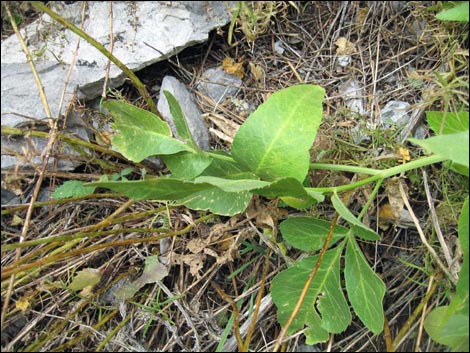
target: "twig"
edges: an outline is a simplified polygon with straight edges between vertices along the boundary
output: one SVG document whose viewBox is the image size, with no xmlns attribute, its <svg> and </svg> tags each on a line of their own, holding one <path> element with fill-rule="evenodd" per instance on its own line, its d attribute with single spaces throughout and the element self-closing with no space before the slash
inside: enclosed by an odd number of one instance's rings
<svg viewBox="0 0 470 353">
<path fill-rule="evenodd" d="M 420 312 L 421 312 L 432 296 L 437 288 L 437 282 L 433 282 L 422 301 L 418 305 L 402 327 L 394 340 L 392 346 L 393 352 L 397 349 L 404 337 L 409 331 L 411 326 Z M 430 282 L 432 281 L 433 277 L 430 277 Z"/>
<path fill-rule="evenodd" d="M 51 132 L 50 139 L 43 156 L 43 165 L 38 177 L 27 212 L 19 241 L 21 243 L 26 238 L 31 220 L 34 202 L 35 202 L 39 193 L 42 182 L 47 165 L 50 151 L 55 140 L 56 124 L 52 118 L 52 116 L 45 94 L 42 84 L 30 53 L 19 31 L 15 21 L 9 9 L 8 3 L 5 3 L 5 8 L 13 28 L 24 51 L 37 85 L 43 106 L 49 121 Z M 13 274 L 10 278 L 8 289 L 5 298 L 0 320 L 0 326 L 3 328 L 9 303 L 13 289 L 15 275 Z M 16 249 L 15 260 L 17 261 L 21 255 L 21 248 Z"/>
<path fill-rule="evenodd" d="M 113 3 L 111 0 L 109 3 L 109 18 L 110 16 L 109 26 L 110 34 L 109 33 L 110 40 L 109 51 L 112 55 L 114 46 L 113 25 Z M 108 59 L 105 70 L 105 74 L 103 86 L 102 95 L 103 99 L 106 99 L 106 88 L 108 84 L 110 68 L 111 61 L 112 60 Z"/>
<path fill-rule="evenodd" d="M 425 170 L 422 171 L 424 185 L 427 199 L 431 216 L 432 222 L 438 238 L 440 244 L 449 268 L 451 268 L 453 262 L 452 257 L 445 241 L 441 230 L 439 225 L 439 221 L 434 206 L 428 183 L 427 174 Z"/>
<path fill-rule="evenodd" d="M 399 187 L 401 196 L 412 218 L 419 235 L 422 242 L 428 250 L 435 261 L 440 268 L 455 285 L 457 281 L 455 278 L 444 265 L 439 258 L 439 257 L 427 240 L 416 216 L 413 211 L 402 185 L 401 181 L 399 181 Z"/>
<path fill-rule="evenodd" d="M 384 316 L 384 336 L 386 347 L 386 351 L 389 352 L 394 352 L 394 350 L 391 333 L 389 323 L 386 316 Z"/>
<path fill-rule="evenodd" d="M 234 324 L 234 332 L 239 350 L 244 352 L 244 345 L 243 340 L 240 334 L 239 319 L 238 320 L 239 315 L 238 308 L 236 304 L 230 296 L 225 293 L 215 281 L 211 280 L 210 282 L 211 284 L 220 296 L 232 306 L 234 321 L 233 326 Z"/>
<path fill-rule="evenodd" d="M 198 332 L 191 319 L 186 311 L 181 304 L 178 299 L 176 299 L 171 302 L 177 306 L 184 317 L 185 318 L 188 325 L 193 330 L 195 339 L 195 344 L 194 351 L 200 352 L 201 351 L 200 340 Z M 169 298 L 173 297 L 174 295 L 170 290 L 163 282 L 159 281 L 156 281 L 157 285 L 167 294 Z"/>
<path fill-rule="evenodd" d="M 271 294 L 267 294 L 261 301 L 258 315 L 258 319 L 264 315 L 271 307 L 273 303 L 272 302 Z M 234 350 L 236 345 L 235 339 L 236 338 L 232 337 L 227 340 L 221 350 L 223 352 L 230 352 Z M 253 317 L 251 316 L 244 322 L 240 329 L 240 335 L 243 337 L 248 330 L 251 325 L 253 321 Z"/>
<path fill-rule="evenodd" d="M 419 325 L 418 333 L 415 346 L 415 352 L 419 352 L 420 350 L 419 348 L 422 337 L 424 325 L 424 321 L 426 316 L 427 304 L 429 303 L 425 302 L 423 306 L 423 309 Z M 434 276 L 430 275 L 429 282 L 427 290 L 427 294 L 430 292 L 433 285 L 434 280 Z"/>
<path fill-rule="evenodd" d="M 256 300 L 256 305 L 252 316 L 252 320 L 248 330 L 246 338 L 243 347 L 243 351 L 248 351 L 249 346 L 255 327 L 260 307 L 261 307 L 261 301 L 264 295 L 264 291 L 265 281 L 268 273 L 270 261 L 271 250 L 268 246 L 265 256 L 265 260 L 264 267 L 261 280 L 260 287 Z"/>
</svg>

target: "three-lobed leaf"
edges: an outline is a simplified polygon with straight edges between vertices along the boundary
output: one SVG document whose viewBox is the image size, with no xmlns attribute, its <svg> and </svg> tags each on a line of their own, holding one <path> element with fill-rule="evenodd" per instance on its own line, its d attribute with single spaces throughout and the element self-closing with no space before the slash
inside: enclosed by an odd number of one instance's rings
<svg viewBox="0 0 470 353">
<path fill-rule="evenodd" d="M 272 181 L 278 178 L 290 177 L 302 182 L 308 172 L 310 157 L 309 151 L 312 145 L 322 118 L 322 102 L 325 92 L 323 88 L 313 85 L 296 85 L 276 92 L 254 111 L 240 128 L 235 136 L 232 146 L 232 157 L 243 166 L 247 168 L 263 179 Z"/>
<path fill-rule="evenodd" d="M 288 329 L 288 334 L 296 332 L 307 326 L 305 334 L 309 345 L 329 339 L 329 333 L 339 333 L 345 330 L 351 322 L 350 310 L 341 288 L 339 267 L 343 244 L 333 249 L 326 252 L 320 265 L 319 269 L 308 290 L 304 301 L 297 315 Z M 281 325 L 285 324 L 293 311 L 305 283 L 319 256 L 317 255 L 303 259 L 288 269 L 278 274 L 273 280 L 271 293 L 273 301 L 277 307 L 278 320 Z"/>
</svg>

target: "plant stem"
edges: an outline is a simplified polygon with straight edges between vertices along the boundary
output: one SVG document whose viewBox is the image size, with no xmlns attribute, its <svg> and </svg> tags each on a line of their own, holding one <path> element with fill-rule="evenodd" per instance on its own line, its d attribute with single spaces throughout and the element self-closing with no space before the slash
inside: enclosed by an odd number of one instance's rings
<svg viewBox="0 0 470 353">
<path fill-rule="evenodd" d="M 447 158 L 437 154 L 418 159 L 405 164 L 399 165 L 385 170 L 372 172 L 376 175 L 372 176 L 348 185 L 341 185 L 336 187 L 314 188 L 306 188 L 306 190 L 323 193 L 334 192 L 339 192 L 356 188 L 360 186 L 398 174 L 414 169 L 447 160 Z M 358 173 L 370 174 L 374 169 L 349 166 L 343 166 L 322 164 L 320 165 L 315 164 L 316 167 L 321 166 L 317 169 L 324 169 L 349 171 L 353 170 Z"/>
<path fill-rule="evenodd" d="M 346 165 L 337 165 L 333 164 L 317 163 L 311 163 L 310 165 L 310 169 L 323 169 L 330 170 L 345 171 L 349 172 L 366 174 L 373 175 L 379 174 L 381 171 L 376 169 L 363 167 L 354 166 Z"/>
<path fill-rule="evenodd" d="M 141 95 L 147 102 L 152 112 L 156 114 L 161 118 L 162 118 L 155 105 L 152 99 L 146 90 L 145 86 L 135 74 L 123 63 L 112 54 L 105 47 L 79 28 L 64 19 L 59 15 L 51 10 L 40 1 L 29 1 L 36 9 L 48 14 L 52 18 L 85 40 L 92 45 L 117 66 L 129 77 Z"/>
</svg>

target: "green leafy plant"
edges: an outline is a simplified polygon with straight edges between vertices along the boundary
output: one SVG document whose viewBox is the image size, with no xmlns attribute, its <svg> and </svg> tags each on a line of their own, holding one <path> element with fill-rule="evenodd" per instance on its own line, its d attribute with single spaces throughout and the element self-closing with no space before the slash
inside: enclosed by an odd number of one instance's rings
<svg viewBox="0 0 470 353">
<path fill-rule="evenodd" d="M 350 225 L 346 228 L 327 221 L 312 217 L 290 217 L 280 224 L 281 233 L 287 243 L 301 250 L 312 253 L 322 249 L 320 253 L 307 257 L 276 276 L 272 283 L 272 298 L 278 309 L 278 320 L 290 334 L 308 326 L 304 332 L 309 344 L 327 340 L 330 333 L 340 333 L 348 327 L 352 319 L 345 293 L 354 311 L 367 328 L 377 335 L 382 331 L 384 320 L 382 304 L 386 285 L 371 268 L 356 240 L 356 236 L 369 241 L 379 240 L 380 236 L 360 221 L 370 203 L 366 204 L 358 217 L 349 211 L 339 193 L 365 184 L 377 182 L 369 201 L 376 195 L 382 181 L 391 176 L 434 163 L 451 160 L 468 169 L 468 130 L 433 137 L 426 140 L 410 140 L 430 151 L 432 155 L 384 170 L 349 166 L 310 164 L 310 150 L 322 118 L 322 102 L 325 89 L 314 85 L 297 85 L 277 91 L 251 115 L 240 128 L 234 139 L 230 153 L 222 150 L 202 151 L 195 144 L 178 103 L 169 92 L 165 92 L 180 140 L 173 138 L 168 125 L 153 114 L 120 101 L 107 101 L 102 104 L 114 118 L 113 148 L 132 161 L 137 162 L 154 155 L 162 157 L 171 172 L 171 176 L 151 177 L 136 181 L 100 181 L 86 185 L 108 188 L 136 199 L 148 199 L 172 201 L 197 210 L 206 210 L 218 214 L 230 216 L 244 211 L 254 195 L 281 199 L 286 205 L 298 209 L 306 209 L 330 196 L 333 206 L 339 215 Z M 325 188 L 313 188 L 305 185 L 305 179 L 310 168 L 317 168 L 355 172 L 370 176 L 355 183 Z M 297 311 L 295 298 L 300 298 L 305 283 L 310 283 Z M 315 275 L 312 279 L 310 270 L 318 265 Z M 341 284 L 341 273 L 344 277 L 345 289 Z M 345 260 L 343 270 L 340 260 L 343 255 Z M 330 243 L 335 245 L 327 250 Z"/>
<path fill-rule="evenodd" d="M 446 21 L 448 21 L 469 22 L 469 2 L 465 2 L 458 4 L 451 8 L 450 9 L 444 10 L 437 14 L 436 16 L 439 20 Z"/>
</svg>

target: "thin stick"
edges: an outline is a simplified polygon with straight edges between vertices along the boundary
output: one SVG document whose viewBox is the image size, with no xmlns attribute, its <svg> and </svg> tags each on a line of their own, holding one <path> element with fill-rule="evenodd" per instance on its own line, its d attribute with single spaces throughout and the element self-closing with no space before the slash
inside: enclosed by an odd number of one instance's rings
<svg viewBox="0 0 470 353">
<path fill-rule="evenodd" d="M 52 116 L 45 94 L 44 90 L 30 53 L 19 31 L 15 21 L 9 9 L 8 3 L 5 3 L 5 8 L 13 28 L 24 51 L 36 82 L 44 109 L 49 120 L 49 124 L 52 130 L 50 141 L 54 141 L 54 133 L 56 125 L 53 120 Z M 43 165 L 33 192 L 32 196 L 25 219 L 19 242 L 23 242 L 27 235 L 32 215 L 33 205 L 38 195 L 48 161 L 48 154 L 53 143 L 49 143 L 43 158 Z M 5 296 L 4 304 L 1 312 L 0 325 L 3 328 L 9 303 L 13 289 L 15 277 L 15 275 L 11 276 L 7 292 Z M 21 248 L 16 249 L 15 259 L 18 260 L 21 255 Z"/>
<path fill-rule="evenodd" d="M 247 334 L 243 347 L 243 351 L 248 351 L 249 345 L 255 328 L 258 315 L 264 293 L 265 282 L 269 268 L 271 251 L 272 250 L 268 246 L 265 257 L 265 261 L 263 271 L 260 285 L 260 289 L 257 296 L 255 309 L 252 316 L 252 320 L 249 328 Z"/>
<path fill-rule="evenodd" d="M 421 320 L 420 318 L 418 333 L 415 346 L 415 352 L 420 352 L 420 349 L 419 349 L 422 337 L 424 325 L 424 321 L 426 316 L 427 306 L 427 301 L 423 306 L 423 310 L 421 316 Z M 427 294 L 430 292 L 433 284 L 434 278 L 435 277 L 431 275 L 429 279 L 429 282 L 427 290 Z"/>
<path fill-rule="evenodd" d="M 400 330 L 393 342 L 392 348 L 394 352 L 402 342 L 401 342 L 404 337 L 409 331 L 411 326 L 415 320 L 417 316 L 421 312 L 432 296 L 437 288 L 437 282 L 433 282 L 428 291 L 423 299 L 419 304 L 414 310 Z M 431 275 L 431 279 L 433 278 Z"/>
<path fill-rule="evenodd" d="M 435 261 L 440 268 L 453 283 L 456 284 L 457 280 L 449 271 L 444 265 L 439 258 L 439 257 L 427 240 L 416 216 L 413 211 L 402 185 L 401 181 L 399 181 L 399 187 L 401 196 L 412 218 L 419 235 L 422 242 L 428 250 Z"/>
<path fill-rule="evenodd" d="M 109 15 L 110 19 L 109 24 L 110 35 L 109 36 L 110 40 L 109 51 L 112 55 L 114 46 L 113 25 L 113 3 L 111 0 L 109 3 Z M 109 59 L 108 59 L 105 70 L 105 76 L 103 86 L 102 95 L 103 99 L 106 99 L 106 89 L 108 84 L 111 60 Z"/>
<path fill-rule="evenodd" d="M 234 321 L 233 325 L 234 327 L 234 333 L 236 338 L 239 351 L 244 351 L 244 344 L 242 338 L 240 334 L 239 319 L 238 320 L 239 315 L 238 308 L 236 304 L 230 296 L 225 293 L 215 281 L 211 280 L 210 282 L 211 284 L 222 298 L 222 299 L 226 301 L 232 306 Z"/>
<path fill-rule="evenodd" d="M 445 241 L 441 230 L 439 225 L 439 221 L 434 206 L 428 183 L 427 174 L 425 170 L 422 171 L 424 185 L 430 213 L 432 222 L 438 239 L 440 244 L 449 268 L 451 268 L 453 262 L 451 254 Z"/>
</svg>

